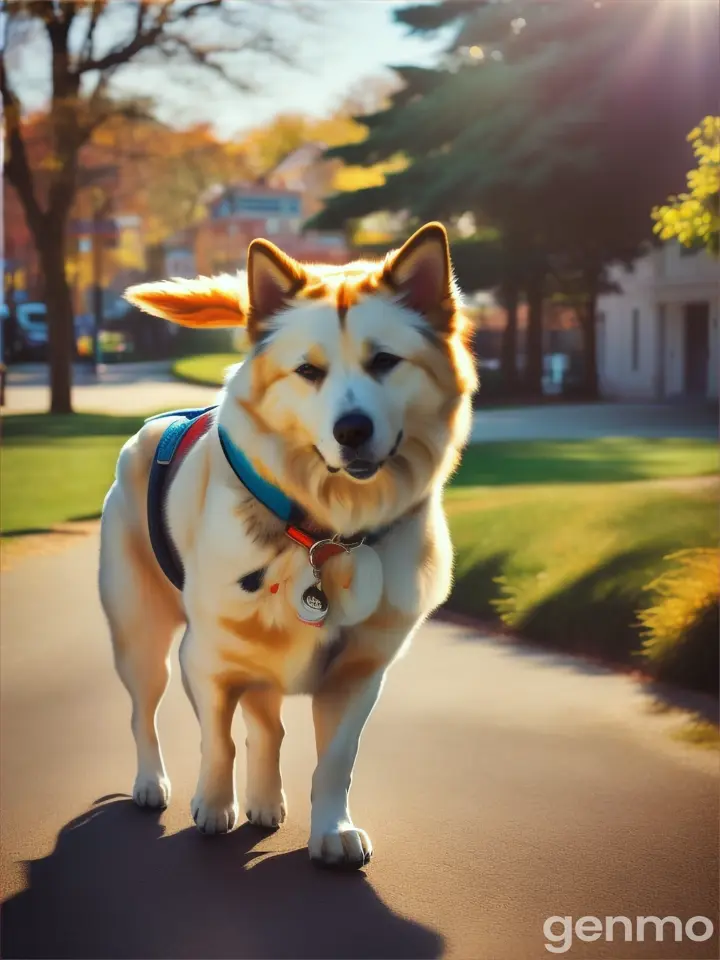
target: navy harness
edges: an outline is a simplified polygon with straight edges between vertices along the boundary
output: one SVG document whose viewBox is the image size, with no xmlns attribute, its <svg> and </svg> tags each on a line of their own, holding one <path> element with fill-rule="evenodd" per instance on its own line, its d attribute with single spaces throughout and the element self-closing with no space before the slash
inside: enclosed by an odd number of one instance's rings
<svg viewBox="0 0 720 960">
<path fill-rule="evenodd" d="M 199 437 L 209 430 L 216 406 L 204 408 L 172 411 L 149 418 L 146 422 L 168 418 L 173 418 L 161 436 L 156 448 L 149 477 L 147 504 L 147 516 L 150 541 L 158 563 L 169 580 L 177 589 L 182 590 L 184 583 L 184 573 L 180 559 L 168 532 L 165 514 L 165 503 L 170 480 L 186 455 Z"/>
<path fill-rule="evenodd" d="M 150 472 L 147 502 L 148 527 L 151 544 L 159 565 L 172 584 L 179 590 L 183 590 L 184 574 L 181 560 L 170 536 L 167 526 L 165 505 L 170 482 L 185 457 L 197 441 L 215 425 L 216 405 L 204 408 L 172 411 L 148 418 L 147 422 L 168 418 L 173 418 L 158 441 Z M 373 546 L 391 529 L 392 524 L 371 532 L 360 533 L 350 538 L 341 538 L 324 531 L 317 535 L 306 531 L 301 524 L 308 523 L 303 509 L 275 486 L 259 475 L 241 449 L 235 445 L 222 425 L 217 424 L 219 439 L 225 457 L 236 476 L 252 496 L 285 524 L 285 533 L 289 538 L 309 551 L 317 545 L 313 553 L 313 565 L 319 568 L 330 557 L 346 551 L 347 547 L 363 542 Z M 243 586 L 252 592 L 261 586 L 265 570 L 258 570 L 243 578 Z"/>
</svg>

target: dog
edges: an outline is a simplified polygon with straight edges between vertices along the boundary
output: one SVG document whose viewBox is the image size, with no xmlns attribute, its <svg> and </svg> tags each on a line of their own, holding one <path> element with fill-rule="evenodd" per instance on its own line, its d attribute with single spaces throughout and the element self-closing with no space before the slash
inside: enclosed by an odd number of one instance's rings
<svg viewBox="0 0 720 960">
<path fill-rule="evenodd" d="M 457 465 L 469 433 L 477 371 L 468 344 L 469 325 L 454 281 L 447 235 L 441 223 L 429 223 L 383 260 L 337 266 L 301 264 L 264 239 L 250 243 L 245 274 L 141 284 L 127 289 L 125 298 L 149 314 L 195 328 L 245 326 L 250 349 L 245 361 L 230 369 L 216 409 L 151 418 L 123 447 L 102 514 L 99 583 L 118 673 L 130 695 L 138 768 L 132 796 L 140 807 L 164 808 L 171 790 L 157 734 L 156 715 L 170 677 L 169 652 L 176 629 L 185 627 L 179 655 L 183 683 L 201 727 L 201 764 L 191 812 L 197 827 L 206 834 L 228 833 L 238 820 L 231 721 L 239 702 L 247 728 L 246 816 L 251 823 L 274 830 L 288 813 L 279 761 L 284 732 L 280 710 L 285 694 L 311 694 L 318 760 L 313 776 L 309 855 L 323 865 L 357 868 L 371 860 L 371 838 L 352 821 L 348 804 L 352 772 L 363 728 L 382 690 L 388 668 L 406 648 L 419 625 L 448 597 L 452 577 L 452 548 L 442 502 L 443 487 Z M 190 431 L 195 434 L 178 463 L 172 452 Z M 150 503 L 161 476 L 161 502 Z"/>
</svg>

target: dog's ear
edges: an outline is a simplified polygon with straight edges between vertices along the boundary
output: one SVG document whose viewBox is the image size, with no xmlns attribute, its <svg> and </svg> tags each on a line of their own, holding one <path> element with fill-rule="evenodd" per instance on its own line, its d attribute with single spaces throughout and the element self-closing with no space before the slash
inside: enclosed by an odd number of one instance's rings
<svg viewBox="0 0 720 960">
<path fill-rule="evenodd" d="M 306 284 L 307 276 L 301 264 L 290 257 L 269 241 L 262 239 L 256 239 L 249 246 L 247 263 L 249 300 L 248 333 L 250 340 L 254 342 L 261 336 L 264 325 L 274 315 L 281 311 Z"/>
<path fill-rule="evenodd" d="M 176 279 L 136 285 L 127 289 L 124 294 L 125 299 L 147 313 L 173 322 L 183 326 L 201 328 L 236 327 L 246 324 L 246 310 L 242 302 L 245 298 L 245 281 L 242 275 L 222 275 L 213 277 L 199 277 L 192 280 Z"/>
<path fill-rule="evenodd" d="M 442 326 L 454 311 L 452 270 L 448 237 L 443 225 L 437 222 L 431 222 L 419 229 L 400 249 L 389 254 L 383 267 L 383 279 L 391 289 L 399 293 L 402 303 L 429 319 L 435 325 Z"/>
</svg>

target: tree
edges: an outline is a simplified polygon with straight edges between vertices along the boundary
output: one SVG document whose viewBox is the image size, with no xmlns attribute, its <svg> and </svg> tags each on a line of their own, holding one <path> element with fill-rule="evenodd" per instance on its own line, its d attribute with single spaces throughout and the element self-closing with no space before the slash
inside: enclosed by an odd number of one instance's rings
<svg viewBox="0 0 720 960">
<path fill-rule="evenodd" d="M 276 115 L 271 121 L 248 132 L 236 147 L 238 155 L 242 157 L 256 178 L 267 174 L 292 152 L 312 139 L 313 120 L 304 114 L 290 113 Z"/>
<path fill-rule="evenodd" d="M 227 62 L 243 62 L 242 54 L 264 54 L 290 61 L 268 25 L 276 5 L 235 4 L 230 0 L 161 0 L 155 4 L 141 0 L 21 0 L 13 3 L 1 4 L 7 31 L 5 53 L 0 62 L 0 85 L 5 121 L 6 154 L 5 173 L 19 197 L 40 258 L 48 310 L 51 399 L 51 412 L 71 412 L 71 383 L 74 330 L 72 305 L 66 270 L 66 239 L 68 220 L 80 182 L 80 152 L 100 127 L 119 115 L 137 115 L 145 106 L 113 95 L 112 82 L 129 64 L 158 67 L 170 63 L 200 76 L 218 77 L 245 93 L 253 86 Z M 21 32 L 33 28 L 38 31 L 50 54 L 50 96 L 46 120 L 52 147 L 51 164 L 40 176 L 30 163 L 27 139 L 27 110 L 23 110 L 21 78 L 9 68 L 7 53 Z M 280 4 L 279 15 L 287 15 Z"/>
<path fill-rule="evenodd" d="M 467 210 L 497 226 L 516 265 L 504 286 L 521 284 L 531 308 L 526 384 L 538 391 L 541 373 L 541 306 L 546 275 L 582 278 L 587 298 L 580 317 L 586 348 L 586 392 L 597 393 L 594 308 L 608 262 L 631 259 L 649 238 L 648 199 L 661 183 L 669 187 L 686 167 L 683 150 L 668 146 L 670 136 L 685 129 L 700 108 L 714 103 L 720 80 L 717 54 L 718 8 L 713 4 L 668 4 L 655 0 L 637 4 L 580 0 L 509 0 L 503 4 L 461 3 L 410 7 L 396 15 L 417 32 L 456 22 L 459 30 L 444 60 L 433 70 L 404 70 L 405 88 L 387 109 L 359 119 L 370 131 L 365 141 L 329 152 L 351 164 L 376 163 L 401 151 L 412 161 L 405 170 L 388 177 L 384 185 L 330 198 L 315 226 L 326 226 L 379 209 L 405 209 L 418 218 L 459 216 Z"/>
<path fill-rule="evenodd" d="M 398 85 L 381 77 L 368 77 L 360 87 L 352 89 L 329 116 L 318 119 L 304 114 L 279 114 L 269 122 L 250 131 L 237 143 L 231 146 L 229 152 L 239 158 L 256 178 L 266 176 L 286 157 L 297 149 L 309 143 L 315 143 L 331 148 L 342 144 L 358 142 L 367 136 L 367 130 L 352 117 L 360 109 L 377 109 L 387 98 L 388 93 Z M 325 170 L 325 190 L 352 191 L 383 183 L 386 175 L 402 168 L 404 164 L 403 158 L 393 158 L 388 161 L 367 167 L 351 166 L 335 160 L 319 159 Z"/>
<path fill-rule="evenodd" d="M 720 116 L 706 116 L 699 125 L 693 129 L 687 137 L 697 160 L 697 167 L 687 174 L 688 193 L 670 197 L 667 204 L 653 209 L 652 217 L 656 222 L 654 230 L 662 240 L 676 239 L 686 247 L 703 246 L 716 257 L 720 255 Z"/>
<path fill-rule="evenodd" d="M 131 119 L 117 115 L 94 133 L 88 145 L 81 151 L 80 162 L 83 169 L 115 165 L 117 172 L 113 196 L 116 209 L 142 216 L 146 243 L 152 245 L 197 223 L 206 213 L 206 202 L 214 186 L 254 175 L 236 147 L 218 139 L 208 124 L 197 124 L 182 130 L 172 128 L 154 119 Z"/>
</svg>

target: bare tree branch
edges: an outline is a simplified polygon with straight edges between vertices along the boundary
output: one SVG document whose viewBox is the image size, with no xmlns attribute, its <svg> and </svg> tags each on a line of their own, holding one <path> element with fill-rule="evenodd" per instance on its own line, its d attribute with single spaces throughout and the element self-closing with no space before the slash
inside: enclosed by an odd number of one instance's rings
<svg viewBox="0 0 720 960">
<path fill-rule="evenodd" d="M 224 45 L 210 45 L 202 47 L 180 35 L 165 36 L 157 47 L 158 51 L 168 58 L 174 58 L 180 50 L 185 54 L 190 64 L 202 67 L 213 72 L 236 89 L 245 92 L 253 90 L 253 84 L 232 76 L 222 62 L 210 58 L 224 54 L 236 54 L 248 49 L 257 49 L 256 38 L 251 38 L 243 43 L 232 46 Z"/>
<path fill-rule="evenodd" d="M 180 11 L 176 20 L 186 20 L 191 19 L 204 10 L 216 9 L 222 6 L 222 0 L 201 0 L 201 2 L 194 3 Z"/>
<path fill-rule="evenodd" d="M 86 34 L 81 47 L 81 56 L 82 60 L 91 60 L 93 56 L 93 48 L 94 36 L 98 21 L 107 4 L 107 0 L 93 0 L 90 15 L 88 27 Z"/>
<path fill-rule="evenodd" d="M 29 225 L 35 236 L 39 236 L 42 231 L 44 219 L 44 213 L 39 204 L 35 191 L 35 186 L 23 139 L 20 132 L 20 105 L 17 97 L 9 86 L 5 66 L 4 59 L 0 57 L 0 91 L 2 98 L 7 144 L 5 167 L 5 173 L 17 192 L 24 207 Z"/>
<path fill-rule="evenodd" d="M 174 0 L 164 0 L 160 7 L 159 13 L 155 21 L 149 29 L 143 30 L 146 7 L 145 3 L 140 2 L 138 6 L 135 32 L 131 40 L 126 44 L 110 51 L 105 55 L 97 59 L 84 57 L 75 64 L 74 73 L 78 76 L 91 71 L 104 71 L 125 64 L 143 50 L 153 46 L 162 35 L 164 29 L 168 22 L 170 11 Z"/>
</svg>

